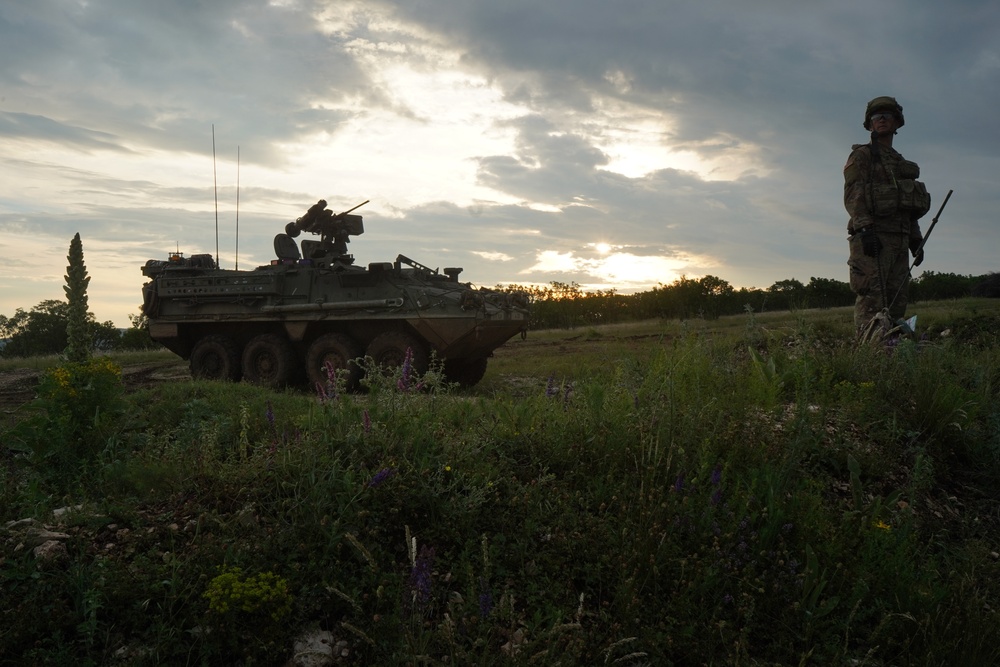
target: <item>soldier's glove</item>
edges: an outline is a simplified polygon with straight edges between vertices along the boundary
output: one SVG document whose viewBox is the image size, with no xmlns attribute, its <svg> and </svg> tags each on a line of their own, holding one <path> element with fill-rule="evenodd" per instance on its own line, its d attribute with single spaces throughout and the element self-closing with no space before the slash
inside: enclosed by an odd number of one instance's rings
<svg viewBox="0 0 1000 667">
<path fill-rule="evenodd" d="M 871 226 L 867 226 L 860 231 L 862 247 L 864 255 L 872 257 L 878 257 L 879 253 L 882 248 L 881 242 L 876 233 L 872 230 Z"/>
<path fill-rule="evenodd" d="M 919 266 L 922 262 L 924 258 L 924 252 L 921 246 L 923 240 L 921 237 L 916 239 L 911 239 L 909 246 L 914 258 L 913 266 Z"/>
</svg>

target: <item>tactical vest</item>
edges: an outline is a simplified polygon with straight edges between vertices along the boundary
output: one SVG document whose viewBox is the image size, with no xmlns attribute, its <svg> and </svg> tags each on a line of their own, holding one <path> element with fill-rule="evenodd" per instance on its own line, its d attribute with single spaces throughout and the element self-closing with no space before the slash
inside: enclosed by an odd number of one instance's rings
<svg viewBox="0 0 1000 667">
<path fill-rule="evenodd" d="M 881 147 L 876 152 L 869 143 L 868 147 L 871 154 L 871 166 L 866 193 L 869 210 L 875 217 L 895 217 L 899 214 L 908 219 L 918 219 L 927 213 L 930 207 L 930 197 L 924 184 L 918 180 L 920 173 L 919 166 L 914 162 L 903 159 L 898 152 Z"/>
</svg>

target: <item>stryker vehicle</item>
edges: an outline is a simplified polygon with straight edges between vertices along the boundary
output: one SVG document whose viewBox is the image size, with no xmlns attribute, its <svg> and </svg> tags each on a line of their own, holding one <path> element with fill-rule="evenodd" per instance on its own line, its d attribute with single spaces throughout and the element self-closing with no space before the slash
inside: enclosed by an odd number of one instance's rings
<svg viewBox="0 0 1000 667">
<path fill-rule="evenodd" d="M 524 292 L 498 292 L 457 281 L 462 268 L 431 269 L 400 254 L 394 262 L 377 262 L 361 268 L 347 252 L 349 237 L 364 233 L 362 216 L 350 213 L 360 205 L 337 215 L 326 208 L 326 200 L 321 200 L 274 237 L 275 260 L 252 270 L 221 270 L 211 255 L 197 254 L 185 259 L 179 252 L 164 260 L 148 260 L 141 271 L 149 280 L 143 287 L 143 308 L 152 338 L 188 361 L 195 378 L 248 381 L 270 387 L 280 387 L 303 379 L 326 386 L 331 370 L 350 389 L 356 388 L 366 369 L 358 358 L 368 357 L 381 368 L 401 367 L 406 361 L 417 374 L 427 371 L 433 354 L 442 361 L 445 379 L 469 387 L 481 380 L 494 350 L 516 334 L 526 335 L 530 301 Z M 296 243 L 295 238 L 304 231 L 320 237 Z"/>
</svg>

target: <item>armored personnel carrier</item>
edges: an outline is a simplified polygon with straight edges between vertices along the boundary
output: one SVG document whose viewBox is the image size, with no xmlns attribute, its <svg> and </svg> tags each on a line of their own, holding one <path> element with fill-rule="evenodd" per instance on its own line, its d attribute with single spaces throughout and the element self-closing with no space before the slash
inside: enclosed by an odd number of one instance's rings
<svg viewBox="0 0 1000 667">
<path fill-rule="evenodd" d="M 331 368 L 354 389 L 366 370 L 358 358 L 369 357 L 380 367 L 400 366 L 407 360 L 416 373 L 427 371 L 433 354 L 442 361 L 446 379 L 470 387 L 482 379 L 493 351 L 516 334 L 526 335 L 530 301 L 524 292 L 498 292 L 458 281 L 462 268 L 431 269 L 401 254 L 392 262 L 377 262 L 359 267 L 346 249 L 350 238 L 364 233 L 362 216 L 347 211 L 334 215 L 323 199 L 274 237 L 275 260 L 251 270 L 221 270 L 211 255 L 172 255 L 166 260 L 148 260 L 141 271 L 149 280 L 143 287 L 143 312 L 148 316 L 150 336 L 189 362 L 193 377 L 235 381 L 240 379 L 277 388 L 302 379 L 325 385 Z M 304 231 L 320 238 L 295 240 Z"/>
</svg>

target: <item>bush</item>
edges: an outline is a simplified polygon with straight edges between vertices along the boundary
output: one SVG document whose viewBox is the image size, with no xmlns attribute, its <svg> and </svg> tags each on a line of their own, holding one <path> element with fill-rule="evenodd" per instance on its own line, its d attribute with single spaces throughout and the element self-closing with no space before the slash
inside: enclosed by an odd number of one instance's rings
<svg viewBox="0 0 1000 667">
<path fill-rule="evenodd" d="M 72 474 L 79 467 L 95 461 L 106 446 L 110 437 L 118 431 L 124 406 L 120 367 L 108 357 L 95 357 L 83 362 L 63 364 L 46 370 L 42 375 L 36 399 L 31 406 L 34 412 L 29 418 L 18 424 L 8 436 L 11 448 L 27 453 L 33 466 L 40 471 L 56 478 Z"/>
</svg>

